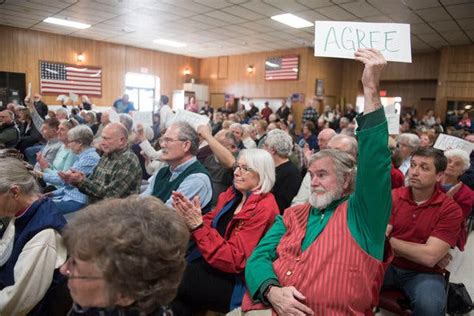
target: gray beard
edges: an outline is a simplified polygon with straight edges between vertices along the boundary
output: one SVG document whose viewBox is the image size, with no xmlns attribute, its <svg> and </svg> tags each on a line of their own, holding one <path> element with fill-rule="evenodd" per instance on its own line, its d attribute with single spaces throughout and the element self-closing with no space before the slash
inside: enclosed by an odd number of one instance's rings
<svg viewBox="0 0 474 316">
<path fill-rule="evenodd" d="M 343 193 L 341 188 L 331 192 L 327 192 L 321 195 L 316 195 L 313 191 L 311 194 L 309 199 L 309 203 L 314 207 L 321 210 L 321 209 L 325 209 L 328 205 L 332 203 L 332 202 L 341 198 Z"/>
</svg>

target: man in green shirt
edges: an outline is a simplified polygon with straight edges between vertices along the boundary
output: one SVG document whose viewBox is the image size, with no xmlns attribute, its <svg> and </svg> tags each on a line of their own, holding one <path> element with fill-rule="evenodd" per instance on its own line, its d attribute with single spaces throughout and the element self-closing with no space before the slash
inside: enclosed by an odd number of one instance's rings
<svg viewBox="0 0 474 316">
<path fill-rule="evenodd" d="M 381 53 L 373 49 L 360 49 L 355 54 L 355 59 L 365 63 L 362 79 L 365 101 L 365 113 L 357 119 L 358 124 L 359 158 L 356 176 L 354 180 L 355 165 L 350 155 L 337 150 L 324 150 L 312 157 L 308 170 L 311 175 L 311 190 L 310 205 L 306 204 L 288 209 L 283 217 L 279 216 L 272 227 L 259 244 L 248 261 L 245 274 L 250 296 L 254 303 L 262 303 L 270 307 L 280 315 L 296 314 L 301 315 L 323 313 L 334 308 L 338 304 L 339 310 L 353 310 L 355 304 L 363 310 L 370 310 L 370 305 L 377 301 L 377 295 L 373 289 L 379 287 L 383 278 L 382 264 L 384 259 L 384 249 L 385 233 L 391 209 L 390 154 L 388 147 L 388 133 L 386 120 L 378 92 L 378 86 L 381 72 L 386 63 Z M 327 287 L 320 292 L 313 290 L 323 277 L 315 273 L 309 261 L 299 267 L 297 261 L 309 256 L 313 249 L 318 249 L 318 256 L 328 256 L 329 262 L 344 252 L 355 253 L 374 266 L 373 272 L 362 270 L 361 274 L 367 281 L 367 290 L 371 290 L 372 297 L 362 299 L 364 304 L 359 304 L 360 298 L 347 297 L 345 301 L 332 302 L 327 300 L 329 291 L 339 292 L 343 296 L 347 296 L 338 282 L 329 282 L 335 277 L 324 275 L 328 282 Z M 322 248 L 316 241 L 322 239 L 326 231 L 334 226 L 332 218 L 339 218 L 342 211 L 347 212 L 347 228 L 356 244 L 347 247 L 353 252 L 330 243 Z M 287 224 L 298 225 L 298 221 L 306 223 L 297 255 L 290 244 L 285 249 L 285 242 L 291 240 L 289 236 L 299 229 Z M 352 290 L 346 293 L 357 292 L 358 284 L 345 284 L 352 282 L 346 278 L 342 283 Z M 304 206 L 309 209 L 307 217 L 301 220 L 301 210 Z M 351 262 L 349 257 L 347 270 L 351 270 L 358 263 Z M 243 311 L 255 308 L 247 306 L 244 299 Z M 294 264 L 285 263 L 288 257 L 293 258 Z M 328 271 L 323 262 L 319 271 Z M 306 285 L 314 281 L 313 289 Z M 305 276 L 297 277 L 304 270 Z M 342 270 L 342 275 L 350 272 Z M 352 194 L 352 188 L 355 184 L 355 190 Z M 300 289 L 312 289 L 305 292 Z"/>
</svg>

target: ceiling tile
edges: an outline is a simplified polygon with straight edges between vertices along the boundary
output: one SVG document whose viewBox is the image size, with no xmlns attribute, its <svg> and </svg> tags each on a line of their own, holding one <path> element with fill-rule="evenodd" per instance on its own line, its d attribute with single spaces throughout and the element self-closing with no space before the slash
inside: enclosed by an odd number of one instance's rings
<svg viewBox="0 0 474 316">
<path fill-rule="evenodd" d="M 432 8 L 417 10 L 416 13 L 420 15 L 424 20 L 428 22 L 437 21 L 449 20 L 451 18 L 444 8 L 440 7 L 436 8 Z"/>
<path fill-rule="evenodd" d="M 380 15 L 376 16 L 372 16 L 364 18 L 364 22 L 383 23 L 393 23 L 394 21 L 393 19 L 388 16 L 384 15 Z"/>
<path fill-rule="evenodd" d="M 474 2 L 471 1 L 470 3 L 461 4 L 459 5 L 447 6 L 446 8 L 448 11 L 454 18 L 459 19 L 474 17 Z"/>
<path fill-rule="evenodd" d="M 438 0 L 404 0 L 407 6 L 411 8 L 416 10 L 418 9 L 431 8 L 436 7 L 440 7 L 441 5 Z"/>
<path fill-rule="evenodd" d="M 443 5 L 453 5 L 467 3 L 471 0 L 440 0 Z"/>
<path fill-rule="evenodd" d="M 248 2 L 240 5 L 248 9 L 256 12 L 262 15 L 269 17 L 280 14 L 286 13 L 288 13 L 283 10 L 277 8 L 273 6 L 263 3 L 258 0 L 251 0 Z"/>
<path fill-rule="evenodd" d="M 354 18 L 356 17 L 343 9 L 337 6 L 330 6 L 332 7 L 328 7 L 320 8 L 316 10 L 317 12 L 326 16 L 331 19 L 338 21 L 342 21 Z"/>
<path fill-rule="evenodd" d="M 298 16 L 307 20 L 313 23 L 316 21 L 324 21 L 329 20 L 329 18 L 313 10 L 308 10 L 304 11 L 298 12 Z"/>
<path fill-rule="evenodd" d="M 462 29 L 467 30 L 474 30 L 474 18 L 468 18 L 466 19 L 461 19 L 457 20 Z"/>
<path fill-rule="evenodd" d="M 409 9 L 400 1 L 396 1 L 378 0 L 367 0 L 367 4 L 368 3 L 379 10 L 380 11 L 387 14 L 395 14 L 401 12 L 405 12 Z"/>
<path fill-rule="evenodd" d="M 251 21 L 261 19 L 266 17 L 262 15 L 257 13 L 256 12 L 240 6 L 234 5 L 236 6 L 227 7 L 220 10 L 234 15 L 243 17 L 246 19 Z"/>
<path fill-rule="evenodd" d="M 324 7 L 333 5 L 333 3 L 329 0 L 297 0 L 295 1 L 307 7 L 312 9 Z"/>
<path fill-rule="evenodd" d="M 453 20 L 449 20 L 447 21 L 443 21 L 431 22 L 430 25 L 439 32 L 441 33 L 444 32 L 456 31 L 460 31 L 460 29 L 456 22 Z"/>
<path fill-rule="evenodd" d="M 440 35 L 437 33 L 433 33 L 431 34 L 427 34 L 419 35 L 418 37 L 425 42 L 429 43 L 432 42 L 443 42 L 447 44 L 446 40 Z"/>
<path fill-rule="evenodd" d="M 268 4 L 288 13 L 295 13 L 299 11 L 302 11 L 307 10 L 307 7 L 302 5 L 298 3 L 294 0 L 262 0 L 263 2 Z"/>
<path fill-rule="evenodd" d="M 421 23 L 419 24 L 414 24 L 410 25 L 411 32 L 414 34 L 418 35 L 427 34 L 431 34 L 437 32 L 429 25 L 425 23 Z"/>
<path fill-rule="evenodd" d="M 416 14 L 410 11 L 402 11 L 404 12 L 399 12 L 388 15 L 393 19 L 394 22 L 401 23 L 407 23 L 412 24 L 423 23 L 424 21 Z"/>
<path fill-rule="evenodd" d="M 361 18 L 373 16 L 380 15 L 381 12 L 379 10 L 368 4 L 363 2 L 350 2 L 352 3 L 341 4 L 340 6 L 349 11 L 353 14 L 358 17 L 363 17 Z"/>
<path fill-rule="evenodd" d="M 206 15 L 210 17 L 215 18 L 220 20 L 225 21 L 231 24 L 236 24 L 246 22 L 247 20 L 241 18 L 234 15 L 232 15 L 222 11 L 220 11 L 214 10 L 216 11 L 212 11 L 205 14 Z"/>
<path fill-rule="evenodd" d="M 216 9 L 221 9 L 230 6 L 234 5 L 232 4 L 222 0 L 193 0 L 194 3 L 202 5 L 202 6 L 211 8 Z"/>
<path fill-rule="evenodd" d="M 270 32 L 274 30 L 273 28 L 254 22 L 247 22 L 242 24 L 240 25 L 242 25 L 249 29 L 253 30 L 259 33 L 261 32 L 265 33 L 266 32 Z"/>
</svg>

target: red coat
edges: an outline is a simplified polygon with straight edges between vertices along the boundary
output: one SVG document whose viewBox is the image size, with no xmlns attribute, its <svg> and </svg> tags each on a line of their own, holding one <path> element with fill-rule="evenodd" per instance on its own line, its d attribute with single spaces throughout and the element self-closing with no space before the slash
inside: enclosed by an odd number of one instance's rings
<svg viewBox="0 0 474 316">
<path fill-rule="evenodd" d="M 251 194 L 243 206 L 240 212 L 233 217 L 227 227 L 223 238 L 217 230 L 211 227 L 212 220 L 227 203 L 235 198 L 234 188 L 231 186 L 224 192 L 220 194 L 215 208 L 204 216 L 204 225 L 192 233 L 192 236 L 205 261 L 215 268 L 227 273 L 241 273 L 245 268 L 247 260 L 260 240 L 273 223 L 276 216 L 279 215 L 279 208 L 272 193 L 258 194 Z"/>
<path fill-rule="evenodd" d="M 394 189 L 405 186 L 404 185 L 404 177 L 403 173 L 400 170 L 395 168 L 393 164 L 392 163 L 391 172 L 391 181 L 392 189 Z"/>
</svg>

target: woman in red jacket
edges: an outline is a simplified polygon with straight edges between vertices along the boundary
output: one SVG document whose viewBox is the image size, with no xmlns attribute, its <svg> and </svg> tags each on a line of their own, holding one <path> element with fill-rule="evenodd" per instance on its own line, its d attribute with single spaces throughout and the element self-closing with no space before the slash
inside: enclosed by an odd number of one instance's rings
<svg viewBox="0 0 474 316">
<path fill-rule="evenodd" d="M 275 168 L 273 160 L 267 151 L 260 149 L 246 149 L 241 152 L 234 166 L 234 176 L 233 185 L 219 195 L 216 207 L 206 215 L 202 217 L 198 196 L 191 201 L 178 192 L 173 192 L 173 205 L 177 212 L 182 215 L 192 235 L 191 244 L 187 257 L 188 264 L 176 298 L 172 305 L 174 315 L 189 315 L 202 310 L 211 310 L 224 313 L 240 306 L 246 288 L 243 279 L 243 274 L 248 258 L 265 232 L 270 228 L 279 212 L 274 196 L 270 193 L 275 181 Z"/>
</svg>

